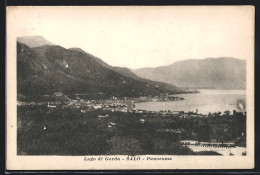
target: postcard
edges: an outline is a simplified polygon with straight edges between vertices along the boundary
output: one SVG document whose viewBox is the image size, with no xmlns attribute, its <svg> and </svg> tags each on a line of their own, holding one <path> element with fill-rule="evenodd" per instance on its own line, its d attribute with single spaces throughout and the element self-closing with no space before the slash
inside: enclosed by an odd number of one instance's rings
<svg viewBox="0 0 260 175">
<path fill-rule="evenodd" d="M 7 150 L 6 157 L 7 170 L 102 170 L 181 169 L 254 169 L 254 40 L 255 10 L 253 6 L 52 6 L 7 6 L 7 11 L 6 76 L 7 80 L 6 117 L 6 146 Z"/>
</svg>

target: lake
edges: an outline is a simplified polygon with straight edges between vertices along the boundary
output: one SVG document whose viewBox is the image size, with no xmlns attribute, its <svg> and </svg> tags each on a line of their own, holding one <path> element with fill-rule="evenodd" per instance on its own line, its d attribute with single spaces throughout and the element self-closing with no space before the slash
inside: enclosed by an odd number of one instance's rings
<svg viewBox="0 0 260 175">
<path fill-rule="evenodd" d="M 135 109 L 140 109 L 152 111 L 166 110 L 177 111 L 182 111 L 187 112 L 192 111 L 196 112 L 196 109 L 198 109 L 198 113 L 205 114 L 221 111 L 222 113 L 227 110 L 229 110 L 232 114 L 232 110 L 241 111 L 241 104 L 245 104 L 246 98 L 246 90 L 225 90 L 199 89 L 200 93 L 194 94 L 176 94 L 175 96 L 181 97 L 185 99 L 181 101 L 158 102 L 146 102 L 136 103 L 135 105 Z M 245 109 L 245 107 L 247 105 L 243 105 Z"/>
</svg>

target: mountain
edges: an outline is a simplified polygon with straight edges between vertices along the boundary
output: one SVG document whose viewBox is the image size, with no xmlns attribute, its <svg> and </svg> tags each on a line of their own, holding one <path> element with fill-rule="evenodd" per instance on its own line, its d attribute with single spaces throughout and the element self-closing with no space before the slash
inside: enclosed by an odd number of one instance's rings
<svg viewBox="0 0 260 175">
<path fill-rule="evenodd" d="M 132 71 L 138 76 L 155 81 L 159 81 L 175 85 L 179 87 L 184 87 L 207 88 L 230 89 L 246 89 L 246 61 L 234 58 L 222 57 L 220 58 L 192 59 L 176 62 L 168 66 L 157 67 L 155 68 L 143 68 Z"/>
<path fill-rule="evenodd" d="M 106 63 L 101 59 L 90 54 L 79 48 L 71 48 L 68 50 L 72 50 L 76 51 L 81 52 L 88 55 L 88 56 L 92 57 L 92 58 L 103 66 L 120 74 L 129 78 L 130 78 L 147 83 L 150 85 L 151 83 L 151 85 L 156 87 L 160 87 L 165 91 L 169 90 L 175 92 L 173 93 L 177 93 L 182 90 L 173 85 L 157 81 L 152 81 L 148 79 L 142 78 L 133 73 L 131 70 L 125 67 L 115 67 L 110 65 Z"/>
<path fill-rule="evenodd" d="M 82 93 L 93 94 L 102 94 L 107 97 L 113 96 L 122 97 L 137 97 L 145 95 L 153 95 L 151 96 L 159 95 L 164 92 L 174 93 L 179 90 L 174 86 L 163 83 L 159 83 L 148 80 L 143 81 L 141 78 L 131 78 L 131 76 L 136 76 L 131 72 L 128 69 L 114 68 L 101 60 L 81 50 L 73 49 L 66 49 L 57 45 L 43 45 L 39 47 L 34 47 L 32 48 L 17 41 L 17 79 L 18 93 L 23 95 L 32 96 L 51 94 L 58 91 L 68 94 Z M 123 73 L 117 73 L 122 70 L 126 71 Z M 129 73 L 132 75 L 124 76 Z"/>
<path fill-rule="evenodd" d="M 23 37 L 17 37 L 17 41 L 26 45 L 30 47 L 39 47 L 45 45 L 54 45 L 54 44 L 46 40 L 44 37 L 40 36 L 27 36 Z"/>
<path fill-rule="evenodd" d="M 95 56 L 90 54 L 86 52 L 80 48 L 70 48 L 67 50 L 70 50 L 77 51 L 89 56 L 90 57 L 96 61 L 103 66 L 110 69 L 113 69 L 113 66 L 111 66 L 103 61 L 103 60 L 97 57 L 95 57 Z"/>
</svg>

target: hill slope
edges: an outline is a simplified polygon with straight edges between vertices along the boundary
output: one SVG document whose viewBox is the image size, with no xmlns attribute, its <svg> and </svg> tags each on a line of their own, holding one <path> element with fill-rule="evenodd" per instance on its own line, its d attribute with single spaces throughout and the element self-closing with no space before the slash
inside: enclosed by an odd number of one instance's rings
<svg viewBox="0 0 260 175">
<path fill-rule="evenodd" d="M 21 43 L 17 42 L 17 66 L 18 88 L 18 93 L 32 96 L 46 94 L 53 94 L 53 92 L 60 91 L 66 94 L 85 93 L 100 93 L 104 94 L 108 97 L 112 96 L 125 97 L 137 97 L 141 95 L 158 95 L 163 92 L 174 92 L 163 86 L 157 86 L 151 82 L 151 83 L 142 81 L 125 76 L 102 65 L 91 55 L 71 49 L 66 49 L 62 47 L 58 46 L 44 45 L 39 47 L 31 48 Z M 170 86 L 172 90 L 176 90 L 175 86 Z"/>
<path fill-rule="evenodd" d="M 173 84 L 179 87 L 215 88 L 228 89 L 246 89 L 246 61 L 238 59 L 222 57 L 222 58 L 195 59 L 180 61 L 172 64 L 168 66 L 164 66 L 155 68 L 143 68 L 132 71 L 138 76 L 156 81 L 161 81 L 167 83 Z"/>
<path fill-rule="evenodd" d="M 169 90 L 175 92 L 173 93 L 178 92 L 182 90 L 171 84 L 164 83 L 159 81 L 152 81 L 148 79 L 142 78 L 133 73 L 131 70 L 125 67 L 114 67 L 106 63 L 102 60 L 101 59 L 94 56 L 90 54 L 79 48 L 71 48 L 68 50 L 74 50 L 86 54 L 92 58 L 106 68 L 107 68 L 116 72 L 126 77 L 130 78 L 147 83 L 147 84 L 152 86 L 159 87 L 165 91 Z"/>
</svg>

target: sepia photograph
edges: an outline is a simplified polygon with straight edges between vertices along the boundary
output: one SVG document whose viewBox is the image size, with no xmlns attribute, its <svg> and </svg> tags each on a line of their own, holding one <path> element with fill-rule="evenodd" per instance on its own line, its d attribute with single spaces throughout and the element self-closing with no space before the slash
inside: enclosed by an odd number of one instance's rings
<svg viewBox="0 0 260 175">
<path fill-rule="evenodd" d="M 7 168 L 11 170 L 106 169 L 254 169 L 254 7 L 250 6 L 118 6 L 67 7 L 35 6 L 20 7 L 7 7 L 7 158 Z"/>
</svg>

